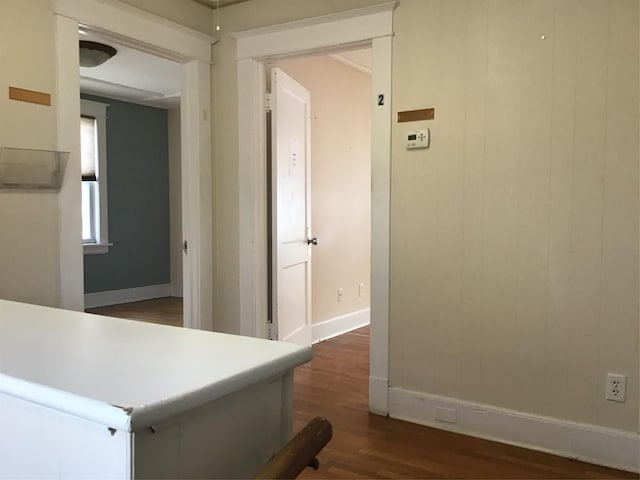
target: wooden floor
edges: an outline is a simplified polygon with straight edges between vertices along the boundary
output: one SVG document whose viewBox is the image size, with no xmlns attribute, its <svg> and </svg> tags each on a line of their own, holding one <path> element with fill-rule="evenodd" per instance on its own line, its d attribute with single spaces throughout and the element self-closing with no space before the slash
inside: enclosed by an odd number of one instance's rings
<svg viewBox="0 0 640 480">
<path fill-rule="evenodd" d="M 559 479 L 638 478 L 638 475 L 600 467 L 529 450 L 421 426 L 368 413 L 369 331 L 367 327 L 313 346 L 315 359 L 295 370 L 294 405 L 295 410 L 294 431 L 298 431 L 313 416 L 320 415 L 330 420 L 334 430 L 333 438 L 319 456 L 321 468 L 317 471 L 305 470 L 300 477 L 305 479 L 350 478 L 478 478 Z M 181 312 L 182 305 L 179 299 L 161 299 L 120 306 L 106 307 L 90 310 L 95 313 L 182 326 Z"/>
<path fill-rule="evenodd" d="M 163 298 L 132 303 L 87 309 L 86 312 L 102 315 L 137 320 L 152 323 L 183 327 L 183 303 L 182 298 L 174 297 Z"/>
</svg>

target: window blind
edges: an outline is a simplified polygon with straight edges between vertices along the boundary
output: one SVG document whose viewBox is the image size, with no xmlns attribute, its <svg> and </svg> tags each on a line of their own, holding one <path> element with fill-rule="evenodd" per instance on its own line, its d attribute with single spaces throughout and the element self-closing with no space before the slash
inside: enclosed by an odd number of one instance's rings
<svg viewBox="0 0 640 480">
<path fill-rule="evenodd" d="M 96 119 L 88 116 L 81 116 L 81 172 L 83 181 L 97 181 L 97 148 Z"/>
</svg>

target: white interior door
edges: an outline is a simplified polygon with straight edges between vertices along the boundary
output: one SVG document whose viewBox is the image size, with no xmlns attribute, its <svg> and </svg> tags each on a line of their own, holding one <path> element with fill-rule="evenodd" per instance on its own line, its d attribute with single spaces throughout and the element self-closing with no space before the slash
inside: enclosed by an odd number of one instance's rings
<svg viewBox="0 0 640 480">
<path fill-rule="evenodd" d="M 311 238 L 310 205 L 310 93 L 280 69 L 272 68 L 271 75 L 271 145 L 272 184 L 271 188 L 272 236 L 272 306 L 271 310 L 272 338 L 305 346 L 311 345 L 311 247 L 313 243 Z"/>
</svg>

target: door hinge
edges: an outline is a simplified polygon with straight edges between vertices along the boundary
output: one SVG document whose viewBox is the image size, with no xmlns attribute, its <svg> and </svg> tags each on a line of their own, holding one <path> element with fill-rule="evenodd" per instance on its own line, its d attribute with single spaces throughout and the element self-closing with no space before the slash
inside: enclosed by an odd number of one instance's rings
<svg viewBox="0 0 640 480">
<path fill-rule="evenodd" d="M 183 241 L 183 250 L 184 254 L 187 254 L 188 252 L 188 243 L 185 239 L 185 241 Z"/>
<path fill-rule="evenodd" d="M 270 340 L 277 340 L 277 329 L 276 325 L 272 322 L 268 322 L 267 325 L 267 338 Z"/>
<path fill-rule="evenodd" d="M 265 108 L 266 112 L 271 112 L 272 110 L 272 105 L 273 97 L 271 93 L 266 93 L 265 96 Z"/>
</svg>

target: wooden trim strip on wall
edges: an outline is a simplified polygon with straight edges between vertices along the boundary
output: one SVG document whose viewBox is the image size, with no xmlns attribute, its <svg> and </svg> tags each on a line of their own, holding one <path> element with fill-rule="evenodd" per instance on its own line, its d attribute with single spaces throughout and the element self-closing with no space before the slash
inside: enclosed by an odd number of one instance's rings
<svg viewBox="0 0 640 480">
<path fill-rule="evenodd" d="M 425 120 L 433 120 L 435 117 L 435 108 L 428 108 L 426 109 L 421 109 L 417 110 L 407 111 L 398 112 L 398 122 L 407 122 Z"/>
<path fill-rule="evenodd" d="M 13 87 L 9 86 L 9 98 L 13 100 L 21 101 L 31 103 L 48 106 L 51 106 L 51 94 Z"/>
</svg>

